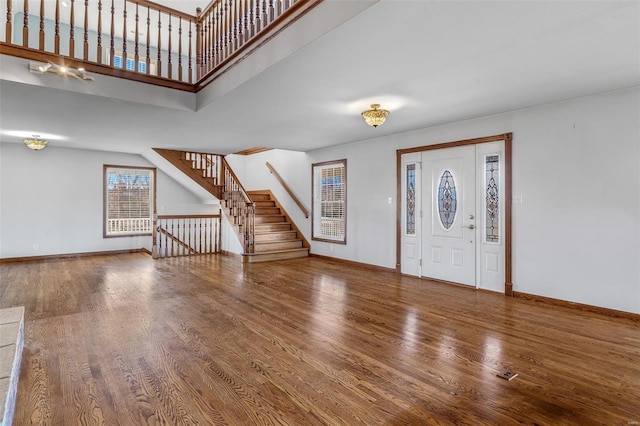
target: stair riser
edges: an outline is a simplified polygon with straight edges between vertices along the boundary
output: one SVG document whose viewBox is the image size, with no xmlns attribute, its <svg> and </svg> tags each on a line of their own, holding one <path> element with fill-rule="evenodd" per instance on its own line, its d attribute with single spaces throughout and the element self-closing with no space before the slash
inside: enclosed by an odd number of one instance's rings
<svg viewBox="0 0 640 426">
<path fill-rule="evenodd" d="M 252 194 L 254 193 L 250 194 L 250 197 L 252 201 L 270 201 L 271 199 L 269 194 Z"/>
<path fill-rule="evenodd" d="M 275 207 L 267 207 L 269 208 L 257 207 L 255 211 L 256 216 L 263 215 L 280 215 L 281 213 L 279 208 Z"/>
<path fill-rule="evenodd" d="M 284 231 L 288 231 L 292 228 L 289 223 L 267 223 L 265 224 L 256 224 L 254 229 L 256 233 L 269 232 Z"/>
<path fill-rule="evenodd" d="M 255 216 L 255 219 L 254 224 L 275 223 L 282 222 L 286 221 L 285 220 L 284 216 Z"/>
<path fill-rule="evenodd" d="M 260 243 L 255 243 L 255 252 L 258 253 L 273 252 L 271 251 L 285 250 L 297 248 L 302 248 L 302 241 L 298 240 L 297 241 L 285 242 Z"/>
<path fill-rule="evenodd" d="M 294 240 L 297 236 L 295 231 L 287 231 L 283 232 L 272 232 L 264 234 L 256 233 L 255 236 L 255 242 L 270 242 L 275 241 Z"/>
<path fill-rule="evenodd" d="M 265 208 L 276 207 L 275 202 L 273 201 L 254 201 L 256 208 Z"/>
</svg>

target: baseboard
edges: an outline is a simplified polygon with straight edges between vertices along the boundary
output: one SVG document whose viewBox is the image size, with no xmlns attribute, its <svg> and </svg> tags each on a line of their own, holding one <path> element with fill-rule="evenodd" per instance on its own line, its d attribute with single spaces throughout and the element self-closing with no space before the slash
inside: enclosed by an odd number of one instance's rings
<svg viewBox="0 0 640 426">
<path fill-rule="evenodd" d="M 7 258 L 0 258 L 0 264 L 23 262 L 33 262 L 47 260 L 51 260 L 73 258 L 93 256 L 114 255 L 122 254 L 143 253 L 151 256 L 152 252 L 145 248 L 140 248 L 137 249 L 105 251 L 93 252 L 73 253 L 37 256 L 31 256 Z"/>
<path fill-rule="evenodd" d="M 313 257 L 321 259 L 349 265 L 374 270 L 397 273 L 397 270 L 395 268 L 391 268 L 370 264 L 353 261 L 344 259 L 331 257 L 317 254 L 309 253 L 309 257 Z"/>
<path fill-rule="evenodd" d="M 512 297 L 544 303 L 549 305 L 566 307 L 610 317 L 628 319 L 636 322 L 640 322 L 640 314 L 601 307 L 563 300 L 514 291 Z"/>
</svg>

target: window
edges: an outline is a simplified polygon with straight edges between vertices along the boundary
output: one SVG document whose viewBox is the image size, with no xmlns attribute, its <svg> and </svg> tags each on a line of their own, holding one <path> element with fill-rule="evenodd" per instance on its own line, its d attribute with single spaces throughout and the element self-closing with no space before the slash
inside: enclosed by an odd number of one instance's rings
<svg viewBox="0 0 640 426">
<path fill-rule="evenodd" d="M 316 240 L 346 244 L 346 159 L 336 161 L 312 164 L 313 193 L 312 202 L 312 239 Z"/>
<path fill-rule="evenodd" d="M 104 165 L 104 237 L 110 237 L 140 235 L 151 235 L 153 214 L 155 210 L 155 168 L 150 168 Z"/>
<path fill-rule="evenodd" d="M 115 51 L 114 54 L 113 66 L 117 68 L 124 68 L 131 71 L 136 71 L 135 62 L 135 55 L 129 52 L 127 55 L 126 64 L 126 68 L 123 64 L 124 60 L 122 51 Z M 146 57 L 139 57 L 137 71 L 140 73 L 147 73 Z M 149 72 L 152 76 L 156 74 L 156 67 L 157 61 L 153 59 L 150 59 L 149 68 Z M 105 59 L 108 65 L 110 57 L 108 53 L 106 53 Z"/>
</svg>

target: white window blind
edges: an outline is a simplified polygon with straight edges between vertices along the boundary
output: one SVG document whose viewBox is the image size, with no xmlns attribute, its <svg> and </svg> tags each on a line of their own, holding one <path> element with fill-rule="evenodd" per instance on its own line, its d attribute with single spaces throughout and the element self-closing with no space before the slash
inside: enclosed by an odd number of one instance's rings
<svg viewBox="0 0 640 426">
<path fill-rule="evenodd" d="M 123 58 L 123 52 L 119 51 L 115 51 L 114 56 L 113 62 L 113 66 L 117 68 L 124 68 L 131 71 L 135 71 L 146 74 L 147 70 L 146 57 L 140 57 L 138 63 L 136 71 L 135 57 L 132 53 L 128 53 L 125 66 Z M 157 61 L 154 59 L 150 59 L 149 68 L 149 72 L 152 76 L 156 74 L 156 69 Z M 106 53 L 105 59 L 108 65 L 110 56 Z"/>
<path fill-rule="evenodd" d="M 346 243 L 346 160 L 340 160 L 331 162 L 312 164 L 313 173 L 313 239 L 341 243 Z"/>
<path fill-rule="evenodd" d="M 139 235 L 151 235 L 154 206 L 155 168 L 137 168 L 122 166 L 105 166 L 104 166 L 104 237 Z"/>
</svg>

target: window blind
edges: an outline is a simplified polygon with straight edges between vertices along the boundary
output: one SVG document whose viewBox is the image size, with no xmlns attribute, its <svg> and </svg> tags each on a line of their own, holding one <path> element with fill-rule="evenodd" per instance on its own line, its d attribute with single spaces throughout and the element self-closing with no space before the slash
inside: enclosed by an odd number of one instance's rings
<svg viewBox="0 0 640 426">
<path fill-rule="evenodd" d="M 313 169 L 313 239 L 324 240 L 343 243 L 346 242 L 346 159 L 334 162 L 314 164 Z"/>
<path fill-rule="evenodd" d="M 150 234 L 152 229 L 152 220 L 154 201 L 155 169 L 149 168 L 133 168 L 117 166 L 105 166 L 105 225 L 105 236 L 116 236 Z"/>
</svg>

